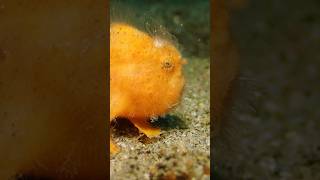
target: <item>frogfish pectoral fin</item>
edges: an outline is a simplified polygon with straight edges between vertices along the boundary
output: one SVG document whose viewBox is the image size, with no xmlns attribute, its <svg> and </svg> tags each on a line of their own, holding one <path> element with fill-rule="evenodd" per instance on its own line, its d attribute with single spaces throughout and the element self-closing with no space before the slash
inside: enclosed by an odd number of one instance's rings
<svg viewBox="0 0 320 180">
<path fill-rule="evenodd" d="M 161 132 L 160 128 L 156 128 L 152 126 L 150 122 L 148 122 L 148 118 L 133 118 L 129 120 L 134 124 L 135 128 L 136 126 L 139 130 L 139 131 L 146 135 L 149 138 L 156 137 L 160 135 L 161 133 Z"/>
<path fill-rule="evenodd" d="M 115 154 L 119 152 L 119 148 L 115 145 L 111 139 L 110 137 L 110 152 L 111 154 Z"/>
</svg>

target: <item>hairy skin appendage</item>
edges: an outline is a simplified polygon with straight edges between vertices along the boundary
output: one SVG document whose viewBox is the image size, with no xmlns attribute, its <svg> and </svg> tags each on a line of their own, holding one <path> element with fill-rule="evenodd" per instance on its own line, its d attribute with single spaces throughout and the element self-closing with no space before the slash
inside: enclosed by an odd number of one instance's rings
<svg viewBox="0 0 320 180">
<path fill-rule="evenodd" d="M 124 23 L 112 23 L 110 27 L 110 122 L 119 117 L 126 118 L 130 120 L 142 133 L 149 137 L 154 137 L 160 135 L 160 129 L 150 126 L 149 118 L 163 115 L 179 103 L 185 81 L 182 72 L 182 67 L 186 62 L 182 57 L 180 53 L 174 45 L 163 37 L 153 36 L 141 31 L 134 27 Z M 119 148 L 111 142 L 110 147 L 111 154 L 117 152 Z"/>
</svg>

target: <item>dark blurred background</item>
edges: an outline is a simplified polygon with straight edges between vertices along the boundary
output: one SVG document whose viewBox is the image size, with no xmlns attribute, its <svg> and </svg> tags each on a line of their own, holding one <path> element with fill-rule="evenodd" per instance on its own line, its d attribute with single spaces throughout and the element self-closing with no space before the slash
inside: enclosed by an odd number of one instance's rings
<svg viewBox="0 0 320 180">
<path fill-rule="evenodd" d="M 143 23 L 147 22 L 157 26 L 161 25 L 161 26 L 166 28 L 175 38 L 178 42 L 184 55 L 188 57 L 193 56 L 204 58 L 208 57 L 210 53 L 209 45 L 210 41 L 210 24 L 209 20 L 210 16 L 210 0 L 199 0 L 195 1 L 191 0 L 111 0 L 111 5 L 116 11 L 115 17 L 123 16 L 122 19 L 124 19 L 130 23 Z"/>
<path fill-rule="evenodd" d="M 236 102 L 232 119 L 233 127 L 230 131 L 231 152 L 226 152 L 223 161 L 217 163 L 217 169 L 220 179 L 291 179 L 307 180 L 320 179 L 320 130 L 320 82 L 320 0 L 301 1 L 297 0 L 270 0 L 266 1 L 254 0 L 249 0 L 247 6 L 231 13 L 231 29 L 235 42 L 239 49 L 241 64 L 241 90 Z"/>
</svg>

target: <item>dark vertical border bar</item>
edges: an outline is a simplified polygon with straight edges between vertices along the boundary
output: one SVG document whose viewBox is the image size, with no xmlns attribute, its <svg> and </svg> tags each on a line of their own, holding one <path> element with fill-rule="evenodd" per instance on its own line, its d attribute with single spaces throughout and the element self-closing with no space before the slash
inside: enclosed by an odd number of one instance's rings
<svg viewBox="0 0 320 180">
<path fill-rule="evenodd" d="M 230 5 L 227 0 L 212 0 L 211 5 L 211 34 L 211 67 L 210 90 L 211 94 L 210 98 L 211 110 L 211 125 L 210 129 L 211 147 L 211 166 L 214 170 L 213 159 L 220 161 L 220 157 L 222 155 L 221 146 L 227 143 L 227 130 L 230 123 L 229 119 L 230 117 L 230 108 L 232 105 L 233 98 L 235 94 L 234 90 L 237 85 L 239 70 L 238 58 L 239 58 L 238 50 L 233 42 L 231 33 L 230 32 L 229 17 Z M 219 157 L 213 156 L 215 155 L 219 156 Z"/>
<path fill-rule="evenodd" d="M 106 67 L 107 69 L 107 91 L 107 118 L 106 116 L 107 123 L 106 121 L 107 127 L 107 135 L 106 139 L 107 143 L 107 148 L 106 153 L 107 151 L 108 169 L 108 179 L 110 179 L 110 143 L 109 139 L 110 135 L 110 119 L 109 121 L 110 113 L 110 4 L 109 0 L 106 0 L 106 4 L 107 10 L 106 8 L 107 15 L 106 13 L 107 21 L 107 25 L 106 29 L 107 35 L 107 51 L 106 49 L 107 55 Z"/>
<path fill-rule="evenodd" d="M 67 0 L 45 1 L 32 0 L 28 1 L 19 1 L 1 0 L 0 5 L 0 156 L 0 179 L 10 179 L 15 177 L 39 179 L 110 179 L 109 170 L 109 130 L 109 62 L 109 45 L 109 10 L 108 1 L 103 0 L 93 1 L 89 0 L 73 1 Z"/>
<path fill-rule="evenodd" d="M 215 12 L 215 8 L 214 5 L 216 0 L 210 0 L 210 25 L 211 29 L 210 40 L 210 48 L 208 49 L 211 49 L 210 54 L 210 158 L 211 176 L 212 178 L 216 178 L 214 176 L 214 163 L 213 158 L 214 160 L 213 147 L 213 134 L 214 127 L 213 105 L 213 100 L 212 96 L 214 92 L 213 91 L 213 70 L 214 60 L 213 55 L 214 57 L 213 49 L 214 33 L 214 21 L 213 17 Z"/>
</svg>

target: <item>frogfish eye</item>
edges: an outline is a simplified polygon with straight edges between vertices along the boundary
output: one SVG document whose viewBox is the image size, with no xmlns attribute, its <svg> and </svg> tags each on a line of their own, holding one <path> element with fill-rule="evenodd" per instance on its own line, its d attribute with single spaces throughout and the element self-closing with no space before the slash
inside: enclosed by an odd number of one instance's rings
<svg viewBox="0 0 320 180">
<path fill-rule="evenodd" d="M 169 70 L 173 69 L 174 65 L 173 64 L 170 60 L 166 60 L 162 62 L 162 69 Z"/>
</svg>

